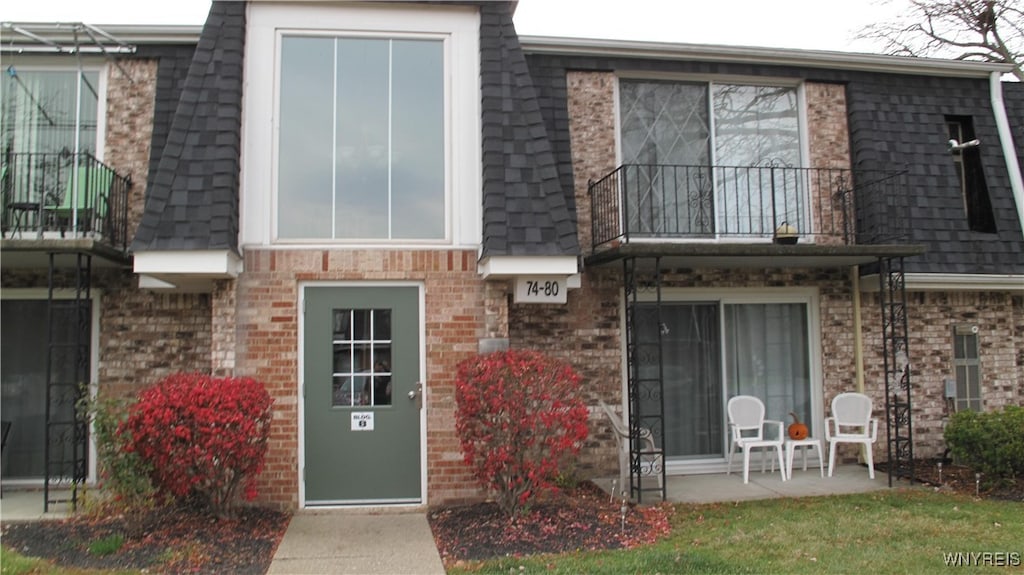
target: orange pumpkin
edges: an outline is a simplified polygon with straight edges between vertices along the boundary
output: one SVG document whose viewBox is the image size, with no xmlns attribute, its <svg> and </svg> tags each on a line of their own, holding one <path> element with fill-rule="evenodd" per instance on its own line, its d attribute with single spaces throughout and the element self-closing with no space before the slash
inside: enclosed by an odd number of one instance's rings
<svg viewBox="0 0 1024 575">
<path fill-rule="evenodd" d="M 795 422 L 789 425 L 787 430 L 790 438 L 794 440 L 801 440 L 807 438 L 809 433 L 808 427 L 804 424 L 800 422 L 795 412 L 789 412 Z"/>
</svg>

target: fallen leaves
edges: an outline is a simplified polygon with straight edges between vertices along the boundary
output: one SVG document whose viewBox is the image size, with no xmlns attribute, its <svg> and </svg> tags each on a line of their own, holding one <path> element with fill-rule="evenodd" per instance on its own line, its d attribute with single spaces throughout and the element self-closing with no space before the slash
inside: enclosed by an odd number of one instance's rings
<svg viewBox="0 0 1024 575">
<path fill-rule="evenodd" d="M 545 553 L 558 553 L 582 550 L 629 548 L 651 543 L 668 534 L 671 506 L 627 506 L 624 519 L 619 501 L 609 501 L 608 495 L 588 481 L 575 488 L 556 495 L 534 506 L 521 516 L 511 519 L 502 514 L 493 502 L 437 509 L 431 512 L 428 517 L 440 554 L 446 565 L 456 565 L 463 561 L 506 556 L 514 557 Z"/>
</svg>

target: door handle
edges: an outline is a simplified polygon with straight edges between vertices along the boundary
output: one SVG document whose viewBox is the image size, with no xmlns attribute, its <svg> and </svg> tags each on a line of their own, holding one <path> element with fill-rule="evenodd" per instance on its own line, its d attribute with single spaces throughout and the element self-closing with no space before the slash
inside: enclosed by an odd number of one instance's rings
<svg viewBox="0 0 1024 575">
<path fill-rule="evenodd" d="M 410 400 L 415 400 L 417 404 L 417 409 L 422 409 L 423 405 L 423 382 L 416 382 L 413 390 L 409 391 L 407 395 Z"/>
</svg>

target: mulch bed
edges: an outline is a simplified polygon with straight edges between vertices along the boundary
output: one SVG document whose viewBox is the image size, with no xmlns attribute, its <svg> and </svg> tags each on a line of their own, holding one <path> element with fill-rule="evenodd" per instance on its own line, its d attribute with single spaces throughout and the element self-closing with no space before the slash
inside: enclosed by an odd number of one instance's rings
<svg viewBox="0 0 1024 575">
<path fill-rule="evenodd" d="M 199 510 L 179 506 L 157 508 L 129 517 L 86 514 L 59 521 L 42 521 L 5 524 L 2 536 L 3 545 L 24 555 L 49 559 L 61 566 L 103 570 L 138 569 L 153 573 L 208 573 L 265 574 L 290 518 L 289 514 L 258 507 L 244 507 L 233 519 L 219 519 Z M 118 535 L 125 538 L 120 549 L 105 555 L 89 550 L 90 546 Z"/>
<path fill-rule="evenodd" d="M 590 481 L 581 483 L 575 488 L 551 495 L 543 502 L 534 505 L 523 515 L 514 519 L 507 518 L 492 502 L 437 509 L 428 513 L 428 520 L 443 561 L 448 566 L 462 561 L 500 557 L 587 550 L 628 548 L 652 542 L 670 532 L 668 517 L 672 509 L 670 505 L 647 506 L 626 505 L 624 511 L 621 499 L 613 499 Z"/>
<path fill-rule="evenodd" d="M 138 517 L 82 515 L 61 521 L 4 524 L 2 545 L 28 556 L 48 558 L 65 567 L 100 569 L 137 569 L 152 573 L 210 573 L 265 574 L 289 521 L 289 514 L 258 507 L 243 508 L 236 519 L 221 520 L 189 507 L 159 508 Z M 628 548 L 651 543 L 668 534 L 671 505 L 627 506 L 624 521 L 621 500 L 614 500 L 590 482 L 581 482 L 577 487 L 555 494 L 534 505 L 526 515 L 510 521 L 491 503 L 444 507 L 429 511 L 428 518 L 436 543 L 446 566 L 459 565 L 466 561 L 501 557 L 588 550 Z M 997 487 L 977 483 L 973 470 L 947 463 L 942 467 L 941 482 L 936 459 L 915 461 L 916 480 L 942 491 L 986 498 L 1024 502 L 1024 480 Z M 103 556 L 88 552 L 89 545 L 117 533 L 127 537 L 119 551 Z"/>
<path fill-rule="evenodd" d="M 1024 479 L 1019 478 L 1015 481 L 999 483 L 989 481 L 983 476 L 976 476 L 975 472 L 969 468 L 952 464 L 950 460 L 936 459 L 914 460 L 914 469 L 915 481 L 931 486 L 937 490 L 990 499 L 1024 502 Z M 876 471 L 885 472 L 884 464 L 876 467 Z"/>
</svg>

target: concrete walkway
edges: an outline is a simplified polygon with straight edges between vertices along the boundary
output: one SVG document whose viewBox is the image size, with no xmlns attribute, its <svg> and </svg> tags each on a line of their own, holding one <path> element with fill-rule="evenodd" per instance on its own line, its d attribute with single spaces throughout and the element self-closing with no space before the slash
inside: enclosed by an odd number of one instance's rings
<svg viewBox="0 0 1024 575">
<path fill-rule="evenodd" d="M 304 510 L 294 515 L 272 561 L 268 574 L 308 575 L 351 574 L 434 574 L 443 575 L 445 572 L 424 512 L 333 510 L 312 511 Z"/>
</svg>

